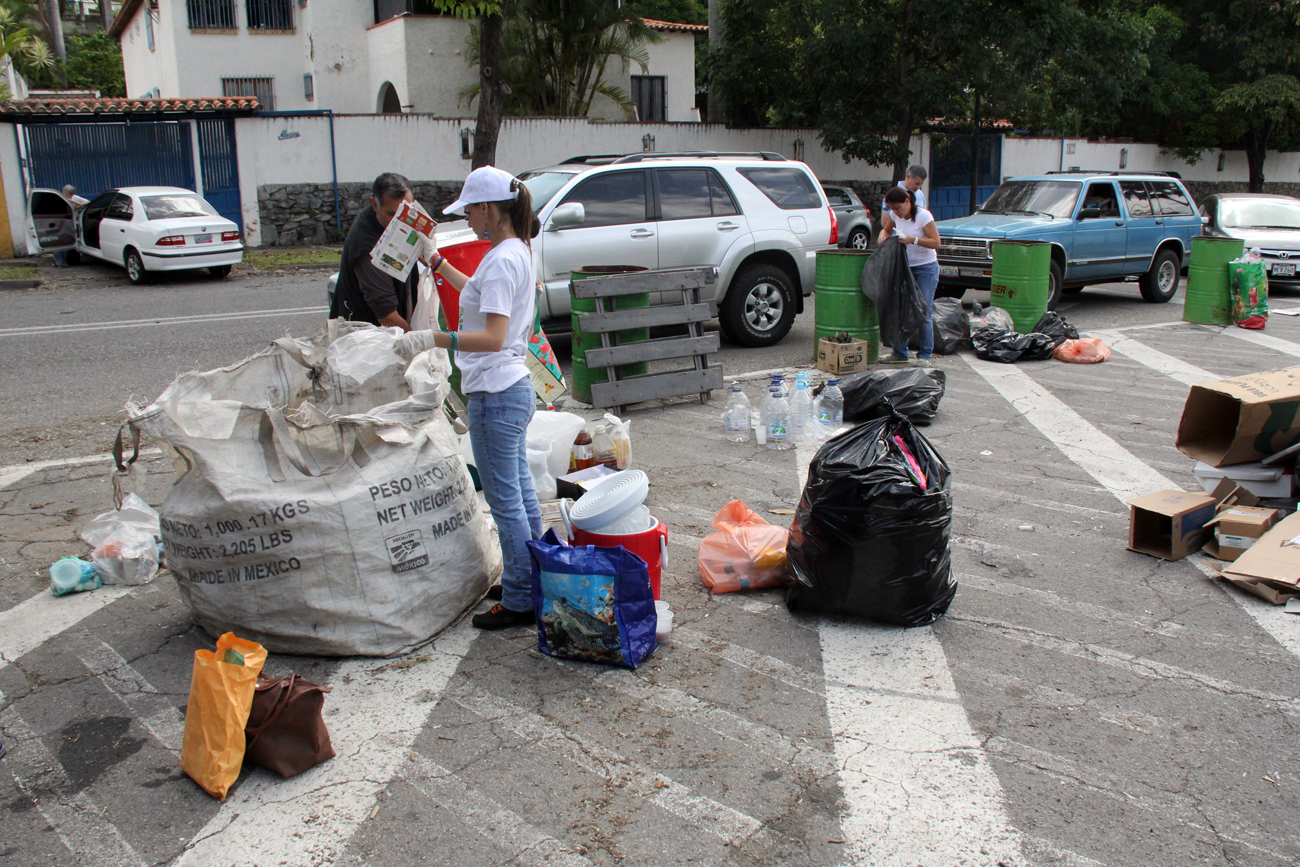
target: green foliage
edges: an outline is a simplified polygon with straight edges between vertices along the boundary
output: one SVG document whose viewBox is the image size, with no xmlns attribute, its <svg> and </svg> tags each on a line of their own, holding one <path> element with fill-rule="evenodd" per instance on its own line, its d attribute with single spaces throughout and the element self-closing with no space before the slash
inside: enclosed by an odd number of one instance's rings
<svg viewBox="0 0 1300 867">
<path fill-rule="evenodd" d="M 691 24 L 708 24 L 708 4 L 703 0 L 628 0 L 622 5 L 629 14 L 660 21 Z"/>
<path fill-rule="evenodd" d="M 45 42 L 22 25 L 22 16 L 27 14 L 26 4 L 0 3 L 0 66 L 9 61 L 28 82 L 39 82 L 43 76 L 51 74 L 57 64 L 54 56 Z M 0 78 L 0 99 L 11 99 L 7 82 Z"/>
<path fill-rule="evenodd" d="M 479 18 L 485 15 L 497 15 L 502 13 L 502 2 L 473 2 L 473 0 L 433 0 L 433 5 L 441 12 L 463 19 Z"/>
<path fill-rule="evenodd" d="M 604 95 L 620 107 L 630 121 L 635 114 L 628 93 L 604 80 L 610 61 L 620 63 L 625 71 L 633 62 L 644 72 L 649 64 L 645 44 L 659 40 L 638 15 L 605 0 L 567 0 L 564 4 L 539 0 L 518 0 L 508 5 L 502 37 L 500 66 L 507 89 L 505 113 L 518 116 L 586 116 L 596 95 Z M 467 61 L 471 66 L 479 62 L 479 33 L 475 26 L 467 43 Z M 463 91 L 462 98 L 472 101 L 478 94 L 477 84 Z"/>
<path fill-rule="evenodd" d="M 101 31 L 88 36 L 71 35 L 68 39 L 69 53 L 65 71 L 68 88 L 98 89 L 103 97 L 125 97 L 124 68 L 119 44 L 106 33 Z"/>
</svg>

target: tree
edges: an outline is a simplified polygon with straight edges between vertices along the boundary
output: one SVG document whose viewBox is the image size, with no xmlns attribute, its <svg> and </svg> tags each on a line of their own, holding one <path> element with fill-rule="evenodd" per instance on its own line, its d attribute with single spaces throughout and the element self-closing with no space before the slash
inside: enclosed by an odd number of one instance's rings
<svg viewBox="0 0 1300 867">
<path fill-rule="evenodd" d="M 55 60 L 47 45 L 19 23 L 18 19 L 9 7 L 0 5 L 0 68 L 9 67 L 15 68 L 20 72 L 31 70 L 49 70 L 55 66 Z M 0 80 L 0 99 L 12 99 L 12 90 L 8 76 Z"/>
<path fill-rule="evenodd" d="M 101 31 L 88 36 L 69 36 L 70 52 L 65 68 L 68 87 L 98 90 L 103 97 L 125 97 L 124 68 L 119 44 L 106 33 Z"/>
<path fill-rule="evenodd" d="M 476 53 L 480 76 L 478 91 L 480 98 L 474 136 L 474 146 L 471 163 L 472 169 L 495 164 L 497 143 L 503 117 L 504 85 L 500 68 L 500 39 L 503 20 L 501 2 L 475 2 L 471 0 L 434 0 L 434 4 L 440 11 L 468 19 L 476 17 L 480 19 L 478 30 L 479 40 Z"/>
</svg>

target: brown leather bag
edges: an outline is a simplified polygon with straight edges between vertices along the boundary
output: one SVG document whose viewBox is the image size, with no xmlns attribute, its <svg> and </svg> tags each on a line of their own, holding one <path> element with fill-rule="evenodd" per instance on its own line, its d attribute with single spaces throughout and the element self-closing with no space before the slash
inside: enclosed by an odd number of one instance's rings
<svg viewBox="0 0 1300 867">
<path fill-rule="evenodd" d="M 330 689 L 305 680 L 295 673 L 285 678 L 273 678 L 259 673 L 251 710 L 245 730 L 246 740 L 245 761 L 264 767 L 287 778 L 309 769 L 335 756 L 322 715 L 324 696 Z"/>
</svg>

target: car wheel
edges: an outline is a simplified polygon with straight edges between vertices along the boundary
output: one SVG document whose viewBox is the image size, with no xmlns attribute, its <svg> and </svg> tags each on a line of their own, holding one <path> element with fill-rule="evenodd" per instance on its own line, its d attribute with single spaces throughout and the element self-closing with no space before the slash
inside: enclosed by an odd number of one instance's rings
<svg viewBox="0 0 1300 867">
<path fill-rule="evenodd" d="M 148 280 L 148 275 L 144 267 L 142 259 L 139 253 L 134 249 L 128 248 L 125 254 L 124 262 L 129 280 L 132 284 L 139 285 L 144 283 Z"/>
<path fill-rule="evenodd" d="M 864 251 L 868 249 L 870 245 L 870 238 L 869 233 L 864 227 L 857 227 L 850 232 L 846 243 L 846 247 L 856 250 Z"/>
<path fill-rule="evenodd" d="M 764 347 L 773 345 L 783 339 L 793 325 L 795 314 L 795 300 L 790 278 L 783 270 L 771 265 L 759 264 L 750 267 L 736 276 L 720 306 L 719 319 L 721 328 L 733 342 L 750 347 Z"/>
<path fill-rule="evenodd" d="M 1054 261 L 1050 264 L 1049 277 L 1049 293 L 1047 309 L 1051 310 L 1055 310 L 1060 300 L 1063 290 L 1063 276 L 1059 265 Z"/>
<path fill-rule="evenodd" d="M 228 277 L 232 271 L 232 265 L 223 265 L 210 267 L 207 269 L 212 277 L 220 279 Z"/>
<path fill-rule="evenodd" d="M 1146 301 L 1154 303 L 1164 303 L 1170 301 L 1177 292 L 1180 279 L 1180 259 L 1176 253 L 1167 248 L 1158 252 L 1148 272 L 1139 279 L 1141 295 Z"/>
</svg>

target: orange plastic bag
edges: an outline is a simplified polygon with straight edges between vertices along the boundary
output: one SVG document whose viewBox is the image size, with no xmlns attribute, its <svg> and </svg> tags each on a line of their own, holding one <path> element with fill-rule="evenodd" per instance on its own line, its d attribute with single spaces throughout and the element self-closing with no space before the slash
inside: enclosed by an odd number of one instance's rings
<svg viewBox="0 0 1300 867">
<path fill-rule="evenodd" d="M 218 639 L 215 651 L 195 650 L 192 679 L 186 714 L 180 762 L 182 770 L 211 795 L 223 800 L 240 773 L 246 747 L 245 728 L 251 709 L 257 678 L 267 657 L 267 651 L 259 644 L 241 639 L 228 632 Z M 243 655 L 244 666 L 221 661 L 229 648 Z"/>
<path fill-rule="evenodd" d="M 721 509 L 713 519 L 712 526 L 719 530 L 701 541 L 698 556 L 698 565 L 703 582 L 714 593 L 770 588 L 788 583 L 790 571 L 786 550 L 789 534 L 787 529 L 770 524 L 739 500 L 733 500 Z"/>
<path fill-rule="evenodd" d="M 1082 338 L 1078 339 L 1067 340 L 1054 350 L 1053 355 L 1058 360 L 1074 363 L 1094 363 L 1103 362 L 1109 359 L 1111 355 L 1111 351 L 1100 338 Z"/>
</svg>

